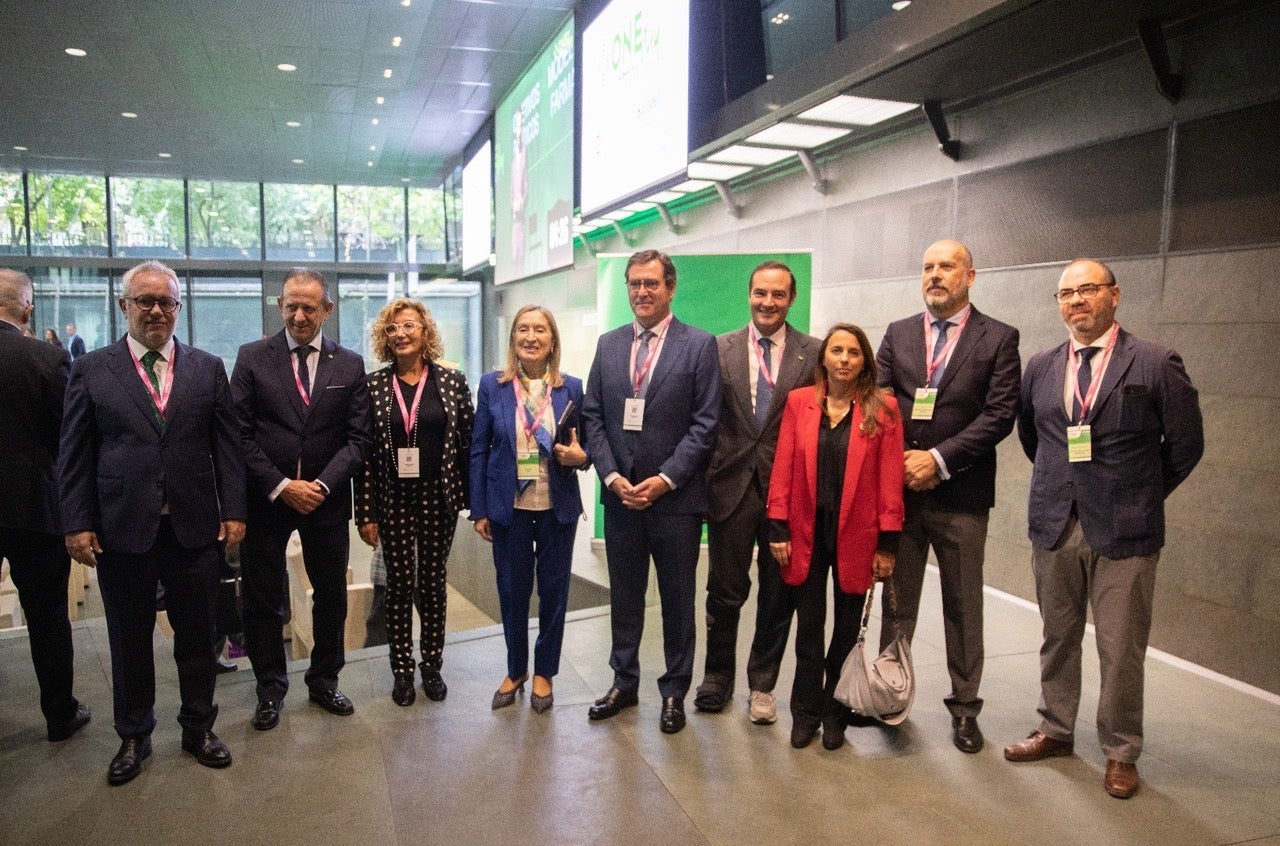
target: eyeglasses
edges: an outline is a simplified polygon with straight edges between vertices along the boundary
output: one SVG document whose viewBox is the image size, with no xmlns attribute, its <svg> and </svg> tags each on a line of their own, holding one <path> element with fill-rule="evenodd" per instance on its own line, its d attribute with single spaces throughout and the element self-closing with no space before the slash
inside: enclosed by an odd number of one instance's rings
<svg viewBox="0 0 1280 846">
<path fill-rule="evenodd" d="M 1077 292 L 1083 298 L 1087 300 L 1092 299 L 1098 295 L 1103 288 L 1108 287 L 1113 287 L 1115 283 L 1094 284 L 1090 283 L 1081 285 L 1075 288 L 1062 288 L 1057 290 L 1053 295 L 1056 300 L 1062 303 L 1068 302 Z"/>
<path fill-rule="evenodd" d="M 176 299 L 169 297 L 158 297 L 147 295 L 132 297 L 124 297 L 123 299 L 133 302 L 136 307 L 143 311 L 148 312 L 158 305 L 164 314 L 174 314 L 180 307 L 181 303 Z"/>
<path fill-rule="evenodd" d="M 423 327 L 423 324 L 413 321 L 406 321 L 399 323 L 390 323 L 386 325 L 384 330 L 387 336 L 393 336 L 402 331 L 406 334 L 413 334 Z"/>
<path fill-rule="evenodd" d="M 627 280 L 626 286 L 630 292 L 637 292 L 642 289 L 648 292 L 655 292 L 662 286 L 663 282 L 659 280 L 649 279 L 643 280 Z"/>
</svg>

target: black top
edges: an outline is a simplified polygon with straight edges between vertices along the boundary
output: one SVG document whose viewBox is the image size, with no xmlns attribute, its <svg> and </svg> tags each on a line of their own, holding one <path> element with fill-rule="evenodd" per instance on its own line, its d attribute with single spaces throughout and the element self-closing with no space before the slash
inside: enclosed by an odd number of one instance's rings
<svg viewBox="0 0 1280 846">
<path fill-rule="evenodd" d="M 849 411 L 833 428 L 824 402 L 822 421 L 818 433 L 816 504 L 814 551 L 834 560 L 839 518 L 853 414 Z"/>
<path fill-rule="evenodd" d="M 413 446 L 419 447 L 421 479 L 439 479 L 442 464 L 447 418 L 435 376 L 435 368 L 428 362 L 422 377 L 427 383 L 423 390 L 411 443 L 405 432 L 404 419 L 398 402 L 393 404 L 395 422 L 392 428 L 393 445 L 398 449 Z M 406 406 L 410 408 L 418 386 L 409 384 L 396 376 Z"/>
</svg>

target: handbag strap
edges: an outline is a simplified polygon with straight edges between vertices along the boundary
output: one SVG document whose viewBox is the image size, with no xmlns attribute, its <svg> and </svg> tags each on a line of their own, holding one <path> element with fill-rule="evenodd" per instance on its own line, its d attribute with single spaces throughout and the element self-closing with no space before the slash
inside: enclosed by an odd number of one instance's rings
<svg viewBox="0 0 1280 846">
<path fill-rule="evenodd" d="M 859 633 L 856 645 L 859 649 L 863 646 L 874 602 L 875 589 L 877 582 L 873 581 L 865 596 L 864 605 Z M 893 621 L 896 636 L 898 630 L 897 617 L 896 592 L 892 578 L 885 580 L 888 609 Z"/>
</svg>

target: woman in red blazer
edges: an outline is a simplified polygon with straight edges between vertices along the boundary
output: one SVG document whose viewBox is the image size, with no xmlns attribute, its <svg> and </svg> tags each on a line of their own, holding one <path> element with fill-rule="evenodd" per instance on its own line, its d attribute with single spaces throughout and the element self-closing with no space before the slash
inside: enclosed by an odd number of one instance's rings
<svg viewBox="0 0 1280 846">
<path fill-rule="evenodd" d="M 793 720 L 791 744 L 798 749 L 807 746 L 821 725 L 824 749 L 835 750 L 844 744 L 844 710 L 832 696 L 842 665 L 857 638 L 864 596 L 873 580 L 891 576 L 903 515 L 903 433 L 895 403 L 877 388 L 877 369 L 871 345 L 863 330 L 848 323 L 832 326 L 822 344 L 813 387 L 803 387 L 788 393 L 769 489 L 767 513 L 772 522 L 770 548 L 780 565 L 788 599 L 797 612 L 796 669 L 790 704 Z M 837 574 L 832 591 L 835 620 L 831 641 L 823 658 L 828 571 Z"/>
</svg>

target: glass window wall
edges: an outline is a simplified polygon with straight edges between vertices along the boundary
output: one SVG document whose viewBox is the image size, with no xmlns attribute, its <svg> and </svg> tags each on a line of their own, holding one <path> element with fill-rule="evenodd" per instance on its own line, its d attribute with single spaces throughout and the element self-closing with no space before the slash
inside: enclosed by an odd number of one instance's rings
<svg viewBox="0 0 1280 846">
<path fill-rule="evenodd" d="M 35 311 L 30 325 L 37 337 L 43 337 L 46 330 L 53 327 L 65 347 L 71 333 L 66 330 L 70 327 L 83 339 L 87 350 L 97 349 L 117 339 L 117 325 L 123 327 L 123 321 L 115 322 L 120 317 L 111 292 L 109 274 L 105 269 L 54 267 L 28 270 L 33 282 Z"/>
<path fill-rule="evenodd" d="M 366 371 L 373 371 L 386 365 L 375 358 L 370 331 L 379 312 L 385 304 L 403 295 L 404 285 L 402 277 L 392 272 L 380 275 L 358 276 L 343 276 L 338 279 L 337 315 L 340 332 L 337 339 L 340 344 L 361 354 L 365 361 Z M 332 331 L 331 323 L 326 325 Z"/>
<path fill-rule="evenodd" d="M 25 255 L 27 251 L 27 235 L 22 173 L 0 172 L 0 205 L 3 215 L 2 231 L 0 231 L 0 254 L 11 255 Z"/>
<path fill-rule="evenodd" d="M 245 343 L 260 339 L 263 335 L 262 280 L 260 276 L 199 274 L 192 277 L 190 298 L 184 308 L 192 314 L 192 341 L 195 346 L 222 358 L 229 374 L 232 370 L 239 347 Z"/>
<path fill-rule="evenodd" d="M 33 255 L 108 256 L 107 234 L 106 177 L 74 174 L 29 173 L 28 178 L 28 195 Z"/>
<path fill-rule="evenodd" d="M 189 212 L 191 224 L 190 254 L 192 258 L 260 260 L 262 256 L 259 184 L 255 183 L 223 182 L 202 180 L 189 182 Z"/>
<path fill-rule="evenodd" d="M 441 188 L 422 188 L 408 190 L 410 233 L 408 261 L 412 263 L 445 264 L 445 213 L 443 192 Z"/>
<path fill-rule="evenodd" d="M 404 244 L 405 222 L 405 195 L 403 189 L 396 188 L 361 186 L 337 186 L 339 262 L 403 262 L 405 258 Z"/>
<path fill-rule="evenodd" d="M 265 184 L 264 188 L 265 214 L 267 238 L 266 257 L 268 261 L 327 262 L 335 261 L 334 235 L 334 187 L 330 185 Z"/>
<path fill-rule="evenodd" d="M 186 255 L 186 229 L 184 184 L 181 180 L 168 179 L 116 177 L 111 180 L 113 255 L 144 258 L 180 258 Z"/>
</svg>

